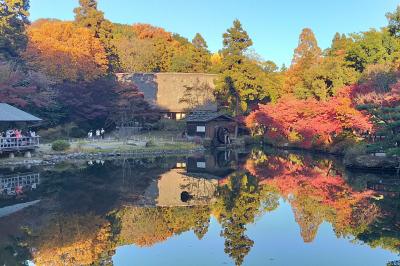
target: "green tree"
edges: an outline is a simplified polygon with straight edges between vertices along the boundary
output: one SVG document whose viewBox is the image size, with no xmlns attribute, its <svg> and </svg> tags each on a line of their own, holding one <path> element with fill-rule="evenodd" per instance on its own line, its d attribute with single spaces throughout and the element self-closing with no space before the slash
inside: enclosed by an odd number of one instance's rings
<svg viewBox="0 0 400 266">
<path fill-rule="evenodd" d="M 114 42 L 120 63 L 120 67 L 121 71 L 126 72 L 155 72 L 159 71 L 159 64 L 160 60 L 155 46 L 153 40 L 144 39 L 130 38 L 127 36 L 122 36 L 117 38 Z"/>
<path fill-rule="evenodd" d="M 346 49 L 350 41 L 349 38 L 347 38 L 345 34 L 336 33 L 333 38 L 332 41 L 331 47 L 327 49 L 326 54 L 328 56 L 335 57 L 333 56 L 344 57 L 345 53 L 346 53 Z"/>
<path fill-rule="evenodd" d="M 399 37 L 400 37 L 400 6 L 397 6 L 396 10 L 392 13 L 388 12 L 386 15 L 386 16 L 388 20 L 388 28 L 389 32 L 392 36 Z"/>
<path fill-rule="evenodd" d="M 103 12 L 97 9 L 97 0 L 79 0 L 79 7 L 74 9 L 75 17 L 75 22 L 78 26 L 85 27 L 91 30 L 96 38 L 99 38 L 103 45 L 106 51 L 109 62 L 109 70 L 112 71 L 118 69 L 118 58 L 116 53 L 116 49 L 112 41 L 113 37 L 112 30 L 112 24 L 109 20 L 105 19 Z"/>
<path fill-rule="evenodd" d="M 219 220 L 222 226 L 222 230 L 221 234 L 225 239 L 225 252 L 234 260 L 236 265 L 241 265 L 245 257 L 250 251 L 254 243 L 246 234 L 246 225 L 255 222 L 256 217 L 260 215 L 265 211 L 269 212 L 277 208 L 279 199 L 278 195 L 267 186 L 261 187 L 258 183 L 257 178 L 241 173 L 236 173 L 229 177 L 228 185 L 219 187 L 218 194 L 218 200 L 215 207 L 217 211 L 220 215 Z"/>
<path fill-rule="evenodd" d="M 294 91 L 296 96 L 301 99 L 314 98 L 318 100 L 326 100 L 330 97 L 335 96 L 338 89 L 353 84 L 357 81 L 359 74 L 352 68 L 348 66 L 346 62 L 342 59 L 343 57 L 335 56 L 337 57 L 325 57 L 320 64 L 313 66 L 304 72 L 302 82 L 297 84 Z"/>
<path fill-rule="evenodd" d="M 359 72 L 363 72 L 366 67 L 372 64 L 389 64 L 398 63 L 400 56 L 400 40 L 390 35 L 389 31 L 386 29 L 379 31 L 372 29 L 372 30 L 358 34 L 354 34 L 351 36 L 352 42 L 348 45 L 346 53 L 346 61 Z"/>
<path fill-rule="evenodd" d="M 173 34 L 174 39 L 180 43 L 180 45 L 174 48 L 173 56 L 171 60 L 171 65 L 169 71 L 176 72 L 181 72 L 190 73 L 188 72 L 202 73 L 207 72 L 210 64 L 210 55 L 205 42 L 201 35 L 197 35 L 194 40 L 196 44 L 190 42 L 185 38 L 177 34 Z M 199 36 L 197 39 L 196 37 Z"/>
<path fill-rule="evenodd" d="M 208 48 L 207 44 L 205 40 L 200 33 L 196 33 L 196 34 L 192 41 L 192 44 L 198 49 L 207 51 Z"/>
<path fill-rule="evenodd" d="M 193 56 L 193 71 L 196 72 L 209 72 L 211 66 L 211 62 L 210 61 L 211 55 L 208 49 L 208 46 L 206 42 L 202 36 L 198 33 L 197 32 L 194 38 L 193 37 L 192 43 L 195 48 Z"/>
<path fill-rule="evenodd" d="M 230 69 L 236 65 L 241 64 L 245 57 L 245 53 L 249 47 L 253 45 L 252 41 L 245 30 L 243 29 L 240 21 L 236 19 L 233 23 L 233 26 L 227 30 L 227 32 L 223 34 L 223 46 L 222 53 L 227 69 Z"/>
<path fill-rule="evenodd" d="M 273 73 L 278 71 L 279 69 L 277 65 L 272 61 L 270 60 L 266 60 L 268 61 L 265 61 L 261 63 L 262 65 L 263 70 L 268 73 Z"/>
<path fill-rule="evenodd" d="M 246 112 L 250 102 L 262 100 L 269 96 L 269 92 L 264 89 L 264 73 L 261 66 L 256 62 L 246 57 L 246 53 L 248 49 L 253 43 L 247 33 L 243 28 L 239 20 L 235 20 L 232 27 L 228 29 L 226 33 L 223 34 L 223 45 L 222 54 L 223 58 L 222 67 L 223 70 L 216 83 L 216 90 L 219 100 L 230 107 L 230 110 L 235 110 L 237 116 L 239 111 Z"/>
<path fill-rule="evenodd" d="M 4 57 L 5 59 L 14 58 L 18 56 L 20 52 L 24 51 L 27 43 L 27 37 L 25 33 L 25 28 L 27 24 L 29 24 L 28 18 L 29 14 L 28 10 L 29 8 L 29 0 L 0 0 L 0 58 Z"/>
</svg>

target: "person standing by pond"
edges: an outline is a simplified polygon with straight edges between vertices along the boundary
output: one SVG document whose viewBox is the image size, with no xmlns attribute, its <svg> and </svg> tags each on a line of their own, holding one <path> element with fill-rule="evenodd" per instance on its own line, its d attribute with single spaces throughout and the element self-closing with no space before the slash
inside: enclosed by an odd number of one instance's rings
<svg viewBox="0 0 400 266">
<path fill-rule="evenodd" d="M 96 139 L 100 139 L 100 131 L 98 128 L 95 133 L 96 133 Z"/>
</svg>

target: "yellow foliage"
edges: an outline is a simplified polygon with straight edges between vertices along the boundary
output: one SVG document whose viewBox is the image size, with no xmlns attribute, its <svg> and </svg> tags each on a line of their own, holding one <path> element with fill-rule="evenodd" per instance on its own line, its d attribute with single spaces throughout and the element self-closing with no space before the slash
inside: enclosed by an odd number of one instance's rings
<svg viewBox="0 0 400 266">
<path fill-rule="evenodd" d="M 211 55 L 210 60 L 211 64 L 214 65 L 220 65 L 222 62 L 222 57 L 219 53 L 215 53 Z"/>
<path fill-rule="evenodd" d="M 37 237 L 33 239 L 34 243 L 30 243 L 36 248 L 33 254 L 35 265 L 49 265 L 53 266 L 64 265 L 91 265 L 97 262 L 102 255 L 112 253 L 116 245 L 111 240 L 111 224 L 100 217 L 89 214 L 80 216 L 65 216 L 58 220 L 52 220 L 48 226 L 38 233 Z"/>
</svg>

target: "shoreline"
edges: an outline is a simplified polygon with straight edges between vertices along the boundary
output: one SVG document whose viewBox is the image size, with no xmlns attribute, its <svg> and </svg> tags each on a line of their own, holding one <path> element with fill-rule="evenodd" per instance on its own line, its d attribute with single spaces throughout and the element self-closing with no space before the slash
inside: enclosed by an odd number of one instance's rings
<svg viewBox="0 0 400 266">
<path fill-rule="evenodd" d="M 383 156 L 378 156 L 370 154 L 363 154 L 355 155 L 350 158 L 346 158 L 345 152 L 331 152 L 327 150 L 319 149 L 309 149 L 293 146 L 274 145 L 270 143 L 263 143 L 263 146 L 269 146 L 273 148 L 282 150 L 291 151 L 299 151 L 310 152 L 318 154 L 322 154 L 331 156 L 340 157 L 346 169 L 353 171 L 378 172 L 388 172 L 395 173 L 400 171 L 400 157 L 387 155 Z"/>
<path fill-rule="evenodd" d="M 117 150 L 110 152 L 78 152 L 64 153 L 44 154 L 34 153 L 34 155 L 37 155 L 30 158 L 20 157 L 16 157 L 11 159 L 5 158 L 0 160 L 0 166 L 19 166 L 28 165 L 43 166 L 54 165 L 65 162 L 72 161 L 70 162 L 85 160 L 107 160 L 115 158 L 127 157 L 132 158 L 139 158 L 152 157 L 181 155 L 192 154 L 200 152 L 204 152 L 206 149 L 200 145 L 199 147 L 187 149 L 147 149 L 123 150 Z"/>
</svg>

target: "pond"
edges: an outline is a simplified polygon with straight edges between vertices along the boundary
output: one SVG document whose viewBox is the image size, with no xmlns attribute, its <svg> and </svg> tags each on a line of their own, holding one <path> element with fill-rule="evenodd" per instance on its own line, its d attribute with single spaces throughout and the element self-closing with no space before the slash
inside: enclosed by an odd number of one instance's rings
<svg viewBox="0 0 400 266">
<path fill-rule="evenodd" d="M 272 150 L 266 148 L 247 151 L 218 151 L 184 157 L 137 158 L 120 158 L 110 161 L 83 161 L 50 166 L 0 169 L 0 265 L 183 265 L 349 265 L 353 266 L 400 265 L 400 182 L 396 174 L 350 172 L 345 170 L 339 158 L 304 153 Z"/>
</svg>

